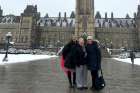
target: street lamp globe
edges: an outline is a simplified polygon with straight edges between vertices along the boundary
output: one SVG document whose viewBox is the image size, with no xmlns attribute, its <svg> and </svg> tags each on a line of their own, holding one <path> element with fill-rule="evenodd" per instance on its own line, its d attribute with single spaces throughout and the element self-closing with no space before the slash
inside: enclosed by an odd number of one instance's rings
<svg viewBox="0 0 140 93">
<path fill-rule="evenodd" d="M 6 35 L 6 37 L 12 37 L 12 33 L 10 32 L 9 31 Z"/>
<path fill-rule="evenodd" d="M 58 40 L 57 43 L 60 43 L 60 40 Z"/>
</svg>

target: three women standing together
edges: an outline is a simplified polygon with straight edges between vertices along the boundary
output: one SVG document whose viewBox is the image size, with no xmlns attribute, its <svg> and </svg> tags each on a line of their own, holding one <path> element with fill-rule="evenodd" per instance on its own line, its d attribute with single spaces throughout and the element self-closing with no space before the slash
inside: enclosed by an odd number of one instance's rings
<svg viewBox="0 0 140 93">
<path fill-rule="evenodd" d="M 101 67 L 101 53 L 97 42 L 93 40 L 92 36 L 88 36 L 87 38 L 87 42 L 85 42 L 83 38 L 79 38 L 78 42 L 74 37 L 66 46 L 64 46 L 63 52 L 62 50 L 62 55 L 64 59 L 64 66 L 66 69 L 68 80 L 69 80 L 70 88 L 77 87 L 77 89 L 81 89 L 80 90 L 84 89 L 88 89 L 87 85 L 87 81 L 88 69 L 90 70 L 92 79 L 92 84 L 91 89 L 94 89 L 95 85 L 95 79 L 97 75 L 98 71 Z M 72 81 L 72 77 L 73 75 L 73 79 Z"/>
</svg>

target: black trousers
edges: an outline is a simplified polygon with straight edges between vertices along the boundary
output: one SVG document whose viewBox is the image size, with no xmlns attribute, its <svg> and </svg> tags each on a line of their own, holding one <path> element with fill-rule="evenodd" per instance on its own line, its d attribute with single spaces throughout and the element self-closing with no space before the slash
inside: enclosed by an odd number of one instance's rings
<svg viewBox="0 0 140 93">
<path fill-rule="evenodd" d="M 68 79 L 70 86 L 75 85 L 76 85 L 76 72 L 74 72 L 68 71 L 67 74 Z M 72 81 L 72 77 L 73 75 L 73 79 Z"/>
<path fill-rule="evenodd" d="M 98 74 L 98 71 L 94 70 L 96 71 L 91 71 L 92 83 L 92 88 L 95 87 L 95 80 Z"/>
<path fill-rule="evenodd" d="M 131 61 L 133 65 L 134 63 L 134 58 L 131 58 Z"/>
</svg>

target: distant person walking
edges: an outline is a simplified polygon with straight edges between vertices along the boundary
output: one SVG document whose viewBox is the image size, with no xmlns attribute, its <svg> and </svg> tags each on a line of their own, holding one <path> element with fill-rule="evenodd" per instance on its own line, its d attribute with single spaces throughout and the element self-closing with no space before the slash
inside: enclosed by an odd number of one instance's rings
<svg viewBox="0 0 140 93">
<path fill-rule="evenodd" d="M 65 45 L 62 51 L 62 59 L 64 59 L 64 64 L 65 72 L 66 72 L 69 83 L 69 87 L 71 88 L 75 88 L 73 87 L 76 86 L 76 71 L 75 73 L 76 64 L 74 58 L 75 57 L 74 53 L 73 49 L 74 50 L 77 44 L 77 41 L 75 37 L 73 37 L 71 41 L 67 44 Z M 72 78 L 73 75 L 73 80 Z"/>
<path fill-rule="evenodd" d="M 134 63 L 135 55 L 133 51 L 130 52 L 130 58 L 133 65 Z"/>
<path fill-rule="evenodd" d="M 98 74 L 98 70 L 102 69 L 101 68 L 101 52 L 99 48 L 98 43 L 95 41 L 93 41 L 93 37 L 92 36 L 88 36 L 87 39 L 86 52 L 87 50 L 87 64 L 89 71 L 90 69 L 92 80 L 92 84 L 91 89 L 94 89 L 95 87 L 95 80 Z"/>
</svg>

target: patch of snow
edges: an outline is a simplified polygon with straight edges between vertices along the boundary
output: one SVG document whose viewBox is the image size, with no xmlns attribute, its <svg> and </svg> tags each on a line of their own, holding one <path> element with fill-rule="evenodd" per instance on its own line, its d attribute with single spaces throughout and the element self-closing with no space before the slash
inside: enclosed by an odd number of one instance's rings
<svg viewBox="0 0 140 93">
<path fill-rule="evenodd" d="M 116 58 L 112 58 L 118 61 L 128 63 L 132 64 L 131 59 L 129 58 L 124 59 Z M 134 58 L 134 64 L 136 65 L 140 65 L 140 58 L 136 58 L 135 60 Z"/>
<path fill-rule="evenodd" d="M 6 64 L 17 63 L 27 62 L 32 61 L 44 59 L 48 59 L 54 57 L 58 57 L 55 55 L 39 55 L 25 54 L 16 54 L 18 55 L 13 54 L 9 54 L 8 57 L 8 61 L 4 61 L 3 63 L 3 59 L 5 55 L 6 54 L 0 54 L 0 65 Z"/>
</svg>

